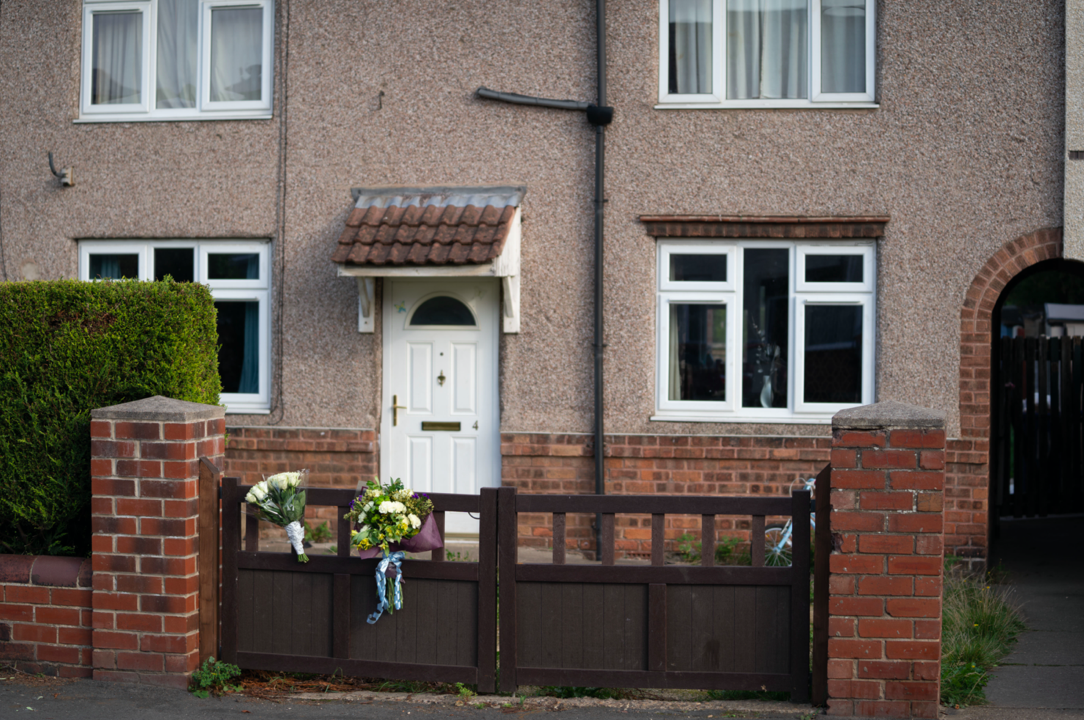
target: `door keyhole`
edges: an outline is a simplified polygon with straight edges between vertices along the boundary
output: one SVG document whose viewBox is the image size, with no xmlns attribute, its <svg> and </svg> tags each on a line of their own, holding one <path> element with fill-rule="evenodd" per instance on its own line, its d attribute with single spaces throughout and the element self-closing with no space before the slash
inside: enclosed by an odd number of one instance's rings
<svg viewBox="0 0 1084 720">
<path fill-rule="evenodd" d="M 442 369 L 441 371 L 437 378 L 438 384 L 442 387 L 444 383 L 446 379 L 444 375 Z"/>
</svg>

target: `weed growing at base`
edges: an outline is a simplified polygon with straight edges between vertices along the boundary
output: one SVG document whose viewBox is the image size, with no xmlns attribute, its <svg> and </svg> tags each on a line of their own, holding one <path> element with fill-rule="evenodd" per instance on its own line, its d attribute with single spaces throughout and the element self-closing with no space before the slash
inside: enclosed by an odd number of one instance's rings
<svg viewBox="0 0 1084 720">
<path fill-rule="evenodd" d="M 242 687 L 231 684 L 231 680 L 241 675 L 240 667 L 227 663 L 217 661 L 211 656 L 191 676 L 191 693 L 197 697 L 206 699 L 211 694 L 218 696 L 227 692 L 233 692 L 240 691 Z"/>
<path fill-rule="evenodd" d="M 989 680 L 989 672 L 1009 652 L 1019 633 L 1026 629 L 1011 595 L 1011 588 L 997 585 L 993 580 L 1004 575 L 996 570 L 988 573 L 985 579 L 972 577 L 951 572 L 953 559 L 950 555 L 946 560 L 942 623 L 941 703 L 961 707 L 985 702 L 984 688 Z"/>
</svg>

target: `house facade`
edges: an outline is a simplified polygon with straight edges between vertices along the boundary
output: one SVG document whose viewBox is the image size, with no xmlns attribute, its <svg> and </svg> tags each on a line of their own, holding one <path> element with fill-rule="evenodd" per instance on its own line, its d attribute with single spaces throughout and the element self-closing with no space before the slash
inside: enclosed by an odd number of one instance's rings
<svg viewBox="0 0 1084 720">
<path fill-rule="evenodd" d="M 402 476 L 420 489 L 467 492 L 503 483 L 532 492 L 595 492 L 595 311 L 601 307 L 605 492 L 782 494 L 830 460 L 830 417 L 839 409 L 890 399 L 943 411 L 947 419 L 946 546 L 958 555 L 983 559 L 987 549 L 991 345 L 1000 290 L 1030 266 L 1061 257 L 1066 158 L 1065 6 L 1060 1 L 926 4 L 915 0 L 663 0 L 611 3 L 606 7 L 605 103 L 597 95 L 596 3 L 568 0 L 543 3 L 320 0 L 7 0 L 0 8 L 0 231 L 4 280 L 170 277 L 209 284 L 218 303 L 229 473 L 249 477 L 306 466 L 318 484 L 353 486 L 359 475 Z M 584 109 L 514 104 L 480 96 L 479 88 L 614 108 L 611 123 L 593 125 Z M 604 144 L 601 304 L 596 296 L 596 172 L 600 134 Z M 633 518 L 624 529 L 625 551 L 638 552 L 642 529 Z M 589 547 L 591 517 L 568 533 Z M 543 518 L 526 531 L 543 544 L 548 533 Z"/>
</svg>

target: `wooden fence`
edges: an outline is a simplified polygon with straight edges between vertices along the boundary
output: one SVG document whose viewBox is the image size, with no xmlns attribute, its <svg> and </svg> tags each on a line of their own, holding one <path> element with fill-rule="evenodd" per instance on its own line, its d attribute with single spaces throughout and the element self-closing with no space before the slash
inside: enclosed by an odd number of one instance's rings
<svg viewBox="0 0 1084 720">
<path fill-rule="evenodd" d="M 480 693 L 497 690 L 497 580 L 500 569 L 500 690 L 513 693 L 518 685 L 573 685 L 790 691 L 793 702 L 809 699 L 809 594 L 810 494 L 806 490 L 785 498 L 518 495 L 514 488 L 486 489 L 478 496 L 431 494 L 442 535 L 444 512 L 471 512 L 479 515 L 479 562 L 444 562 L 444 550 L 433 551 L 430 560 L 404 560 L 404 608 L 370 626 L 364 620 L 375 608 L 374 561 L 350 558 L 348 523 L 340 523 L 336 556 L 314 555 L 303 565 L 292 554 L 259 552 L 257 523 L 248 522 L 242 550 L 241 521 L 247 490 L 234 478 L 223 479 L 222 658 L 244 668 L 477 684 Z M 715 566 L 715 516 L 747 516 L 751 537 L 763 537 L 766 517 L 793 518 L 793 567 L 765 567 L 763 543 L 751 543 L 752 566 Z M 703 542 L 701 566 L 664 564 L 664 515 L 700 516 Z M 618 513 L 651 517 L 652 565 L 615 563 L 614 526 Z M 517 554 L 517 514 L 553 513 L 554 543 L 551 563 L 519 564 Z M 565 550 L 565 521 L 568 513 L 601 514 L 601 563 L 567 564 Z M 350 490 L 309 489 L 309 506 L 336 506 L 341 517 L 355 495 Z"/>
<path fill-rule="evenodd" d="M 997 514 L 1020 517 L 1084 511 L 1084 354 L 1081 338 L 1003 338 L 1000 342 L 997 372 L 994 382 L 998 389 L 991 449 L 992 502 Z"/>
</svg>

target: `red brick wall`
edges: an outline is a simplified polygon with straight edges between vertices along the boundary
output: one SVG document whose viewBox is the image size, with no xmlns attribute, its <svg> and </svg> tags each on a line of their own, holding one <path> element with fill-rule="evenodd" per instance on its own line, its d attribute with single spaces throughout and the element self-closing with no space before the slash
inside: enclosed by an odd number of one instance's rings
<svg viewBox="0 0 1084 720">
<path fill-rule="evenodd" d="M 989 515 L 988 492 L 989 483 L 988 462 L 991 419 L 991 350 L 995 320 L 993 312 L 1000 294 L 1012 279 L 1025 269 L 1040 262 L 1062 257 L 1062 229 L 1048 228 L 1020 237 L 1005 245 L 989 260 L 976 276 L 967 292 L 961 309 L 959 394 L 960 438 L 949 442 L 945 500 L 946 551 L 971 560 L 971 565 L 984 566 L 988 551 Z"/>
<path fill-rule="evenodd" d="M 354 488 L 359 480 L 367 480 L 379 473 L 376 432 L 370 429 L 336 429 L 257 427 L 227 427 L 227 443 L 223 472 L 225 476 L 240 477 L 242 484 L 254 484 L 275 473 L 309 469 L 309 484 L 316 487 Z M 305 514 L 311 527 L 327 520 L 334 537 L 337 522 L 335 509 L 314 507 Z M 261 533 L 270 535 L 285 534 L 266 523 L 261 523 Z"/>
<path fill-rule="evenodd" d="M 788 495 L 795 479 L 813 476 L 828 463 L 831 439 L 827 437 L 677 436 L 659 435 L 607 435 L 606 440 L 607 494 L 673 494 Z M 586 494 L 595 492 L 593 449 L 593 436 L 579 434 L 507 433 L 502 435 L 502 483 L 526 493 L 555 493 Z M 616 551 L 645 558 L 650 555 L 650 516 L 618 516 L 615 525 Z M 520 516 L 520 543 L 526 546 L 551 547 L 551 515 L 524 514 Z M 568 515 L 567 520 L 567 547 L 592 552 L 594 547 L 593 515 Z M 674 550 L 677 538 L 686 533 L 700 541 L 700 518 L 666 516 L 668 547 Z M 718 537 L 731 536 L 748 542 L 749 519 L 717 519 Z"/>
<path fill-rule="evenodd" d="M 830 557 L 829 608 L 828 714 L 841 716 L 938 718 L 943 560 L 943 504 L 945 435 L 942 429 L 897 429 L 890 427 L 877 430 L 835 429 L 832 453 L 831 518 L 834 549 Z"/>
<path fill-rule="evenodd" d="M 92 411 L 91 434 L 92 475 L 93 679 L 187 687 L 189 674 L 198 667 L 198 588 L 198 527 L 199 459 L 202 455 L 219 464 L 224 450 L 223 408 L 158 398 Z"/>
<path fill-rule="evenodd" d="M 0 555 L 0 663 L 13 665 L 24 672 L 70 677 L 90 677 L 92 657 L 91 565 L 88 559 L 63 557 Z"/>
</svg>

